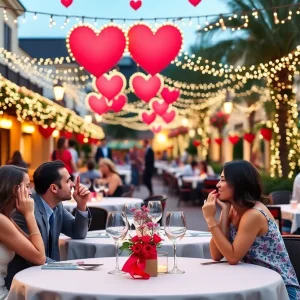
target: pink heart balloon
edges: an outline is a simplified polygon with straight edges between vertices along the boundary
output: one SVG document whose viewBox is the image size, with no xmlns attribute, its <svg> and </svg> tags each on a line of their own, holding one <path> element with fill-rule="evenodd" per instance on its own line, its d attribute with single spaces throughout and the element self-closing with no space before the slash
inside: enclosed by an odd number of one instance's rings
<svg viewBox="0 0 300 300">
<path fill-rule="evenodd" d="M 154 34 L 151 28 L 144 24 L 137 24 L 130 28 L 128 32 L 129 46 L 129 51 L 133 59 L 146 71 L 152 75 L 155 75 L 167 67 L 176 57 L 181 49 L 183 40 L 182 34 L 176 26 L 168 24 L 160 27 Z"/>
<path fill-rule="evenodd" d="M 68 49 L 78 63 L 97 78 L 109 70 L 117 64 L 122 57 L 126 46 L 126 40 L 124 32 L 119 27 L 110 25 L 106 27 L 99 32 L 97 32 L 90 26 L 85 24 L 71 29 L 67 43 Z"/>
<path fill-rule="evenodd" d="M 173 110 L 170 110 L 168 113 L 168 111 L 166 112 L 161 116 L 163 119 L 167 124 L 172 122 L 175 118 L 176 116 L 176 112 L 173 108 Z"/>
<path fill-rule="evenodd" d="M 161 93 L 162 98 L 163 98 L 166 103 L 171 104 L 175 102 L 179 98 L 180 94 L 180 90 L 178 89 L 174 89 L 166 87 L 164 87 Z"/>
<path fill-rule="evenodd" d="M 141 115 L 141 120 L 145 123 L 149 125 L 155 121 L 156 117 L 156 113 L 154 112 L 150 113 L 144 112 Z"/>
<path fill-rule="evenodd" d="M 134 10 L 138 10 L 142 5 L 142 1 L 140 0 L 132 0 L 130 1 L 130 5 Z"/>
<path fill-rule="evenodd" d="M 146 102 L 148 102 L 153 98 L 160 92 L 163 87 L 163 77 L 158 74 L 154 76 L 148 75 L 138 72 L 131 76 L 130 83 L 131 90 L 142 100 Z"/>
<path fill-rule="evenodd" d="M 150 129 L 155 133 L 159 133 L 161 131 L 162 127 L 161 126 L 157 126 L 155 125 Z"/>
<path fill-rule="evenodd" d="M 100 115 L 105 113 L 107 112 L 109 108 L 107 104 L 107 100 L 104 96 L 94 93 L 89 93 L 86 97 L 86 101 L 89 107 L 96 113 Z"/>
<path fill-rule="evenodd" d="M 189 0 L 189 1 L 192 5 L 196 7 L 197 5 L 201 3 L 202 0 Z"/>
<path fill-rule="evenodd" d="M 118 97 L 112 100 L 112 104 L 110 106 L 111 109 L 116 112 L 120 112 L 126 103 L 127 101 L 127 96 L 124 94 L 120 94 Z"/>
<path fill-rule="evenodd" d="M 154 98 L 150 105 L 151 105 L 152 109 L 160 116 L 164 115 L 167 110 L 169 106 L 166 102 L 160 102 L 158 98 Z"/>
<path fill-rule="evenodd" d="M 73 0 L 61 0 L 61 4 L 65 6 L 67 9 L 73 2 Z"/>
<path fill-rule="evenodd" d="M 114 98 L 124 90 L 126 86 L 126 79 L 124 75 L 122 73 L 118 72 L 114 72 L 110 74 L 104 74 L 98 78 L 94 80 L 95 89 L 97 89 L 100 94 L 101 94 L 109 100 L 111 100 Z"/>
</svg>

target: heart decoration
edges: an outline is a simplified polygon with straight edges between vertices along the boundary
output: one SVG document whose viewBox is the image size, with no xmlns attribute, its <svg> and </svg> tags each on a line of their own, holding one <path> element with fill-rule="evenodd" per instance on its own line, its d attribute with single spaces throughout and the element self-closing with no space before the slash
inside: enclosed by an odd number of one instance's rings
<svg viewBox="0 0 300 300">
<path fill-rule="evenodd" d="M 141 112 L 140 114 L 140 118 L 142 122 L 147 123 L 145 124 L 149 125 L 155 121 L 156 117 L 156 113 L 154 112 L 148 112 L 150 113 L 145 112 Z"/>
<path fill-rule="evenodd" d="M 60 132 L 60 136 L 64 137 L 68 139 L 72 139 L 71 138 L 73 134 L 74 133 L 70 132 L 64 130 Z"/>
<path fill-rule="evenodd" d="M 61 4 L 65 6 L 67 9 L 73 2 L 73 0 L 61 0 Z"/>
<path fill-rule="evenodd" d="M 163 25 L 154 32 L 147 24 L 137 24 L 130 28 L 128 32 L 129 50 L 133 59 L 138 64 L 146 71 L 152 75 L 155 75 L 167 67 L 176 57 L 182 48 L 183 40 L 182 34 L 178 27 L 173 24 L 169 24 Z"/>
<path fill-rule="evenodd" d="M 193 146 L 198 147 L 201 145 L 201 141 L 197 140 L 194 140 L 193 142 Z"/>
<path fill-rule="evenodd" d="M 192 5 L 196 7 L 197 5 L 201 3 L 202 0 L 189 0 L 189 1 Z"/>
<path fill-rule="evenodd" d="M 264 139 L 264 140 L 269 141 L 271 141 L 272 137 L 272 129 L 268 128 L 261 128 L 260 132 Z"/>
<path fill-rule="evenodd" d="M 126 46 L 126 38 L 122 29 L 116 25 L 110 25 L 103 28 L 96 32 L 92 26 L 85 24 L 72 28 L 67 39 L 67 47 L 69 52 L 81 66 L 98 78 L 99 77 L 108 71 L 117 64 L 122 57 Z"/>
<path fill-rule="evenodd" d="M 208 138 L 207 140 L 207 144 L 210 145 L 211 145 L 211 138 Z"/>
<path fill-rule="evenodd" d="M 165 114 L 168 109 L 169 105 L 166 102 L 162 101 L 158 98 L 153 98 L 150 103 L 150 107 L 152 107 L 152 108 L 157 115 L 162 116 Z"/>
<path fill-rule="evenodd" d="M 93 85 L 94 83 L 94 89 L 96 90 L 105 97 L 109 100 L 111 100 L 121 93 L 125 88 L 126 86 L 126 79 L 124 75 L 122 73 L 118 72 L 112 72 L 109 74 L 104 74 L 98 78 L 94 80 Z"/>
<path fill-rule="evenodd" d="M 238 143 L 239 139 L 240 139 L 239 136 L 235 135 L 231 136 L 228 137 L 230 142 L 234 145 Z"/>
<path fill-rule="evenodd" d="M 216 138 L 214 139 L 217 144 L 220 145 L 222 144 L 223 140 L 222 138 Z"/>
<path fill-rule="evenodd" d="M 120 94 L 118 97 L 112 100 L 112 104 L 109 107 L 115 112 L 120 112 L 126 103 L 127 101 L 127 96 L 124 94 Z"/>
<path fill-rule="evenodd" d="M 138 10 L 142 5 L 142 1 L 140 0 L 132 0 L 130 1 L 130 5 L 134 10 Z"/>
<path fill-rule="evenodd" d="M 93 138 L 89 138 L 88 142 L 89 144 L 93 144 L 96 145 L 98 143 L 98 139 Z"/>
<path fill-rule="evenodd" d="M 249 143 L 251 144 L 251 142 L 252 144 L 255 138 L 255 134 L 253 133 L 245 133 L 244 135 L 244 139 Z"/>
<path fill-rule="evenodd" d="M 103 96 L 96 93 L 90 93 L 86 96 L 85 100 L 87 104 L 88 108 L 89 106 L 91 110 L 100 115 L 105 113 L 108 111 L 109 107 L 107 103 L 107 99 Z"/>
<path fill-rule="evenodd" d="M 162 129 L 163 128 L 159 125 L 155 125 L 151 127 L 151 130 L 155 133 L 159 133 Z"/>
<path fill-rule="evenodd" d="M 83 134 L 79 133 L 75 133 L 75 136 L 79 144 L 84 144 L 84 142 L 85 136 Z"/>
<path fill-rule="evenodd" d="M 163 98 L 166 103 L 171 104 L 175 102 L 180 96 L 180 90 L 175 88 L 172 88 L 164 87 L 161 93 L 161 97 Z"/>
<path fill-rule="evenodd" d="M 140 72 L 137 72 L 131 76 L 129 84 L 132 91 L 142 100 L 146 102 L 148 102 L 153 98 L 162 90 L 164 82 L 163 77 L 158 74 L 154 75 L 156 76 L 146 75 Z"/>
<path fill-rule="evenodd" d="M 56 128 L 49 127 L 49 126 L 46 128 L 40 125 L 38 128 L 39 132 L 41 133 L 43 137 L 47 139 L 51 136 L 55 129 Z"/>
<path fill-rule="evenodd" d="M 177 110 L 174 108 L 170 110 L 165 112 L 161 117 L 162 117 L 165 122 L 166 123 L 168 124 L 172 122 L 175 118 L 177 114 Z"/>
</svg>

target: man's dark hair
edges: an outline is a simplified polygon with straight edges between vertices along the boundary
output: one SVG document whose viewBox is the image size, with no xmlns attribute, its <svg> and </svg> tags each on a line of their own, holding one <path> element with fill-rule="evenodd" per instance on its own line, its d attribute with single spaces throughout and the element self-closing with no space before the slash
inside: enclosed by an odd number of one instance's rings
<svg viewBox="0 0 300 300">
<path fill-rule="evenodd" d="M 75 140 L 69 140 L 68 145 L 69 143 L 69 147 L 76 147 L 77 143 Z"/>
<path fill-rule="evenodd" d="M 59 160 L 56 160 L 56 161 L 44 163 L 37 168 L 33 175 L 35 190 L 39 195 L 44 195 L 47 191 L 49 188 L 51 184 L 57 184 L 59 188 L 61 188 L 61 184 L 60 182 L 62 178 L 62 177 L 59 172 L 59 169 L 65 168 L 65 166 L 63 162 Z"/>
<path fill-rule="evenodd" d="M 87 168 L 90 172 L 91 171 L 95 169 L 95 162 L 93 160 L 89 160 L 87 164 Z"/>
</svg>

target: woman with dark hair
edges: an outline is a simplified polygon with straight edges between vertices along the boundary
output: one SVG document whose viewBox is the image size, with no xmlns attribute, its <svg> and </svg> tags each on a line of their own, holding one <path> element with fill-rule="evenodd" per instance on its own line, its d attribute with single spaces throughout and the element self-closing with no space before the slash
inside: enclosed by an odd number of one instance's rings
<svg viewBox="0 0 300 300">
<path fill-rule="evenodd" d="M 277 225 L 272 215 L 265 205 L 268 204 L 268 199 L 262 196 L 262 184 L 260 176 L 255 167 L 247 161 L 233 161 L 225 164 L 219 183 L 217 185 L 217 190 L 210 193 L 202 208 L 204 217 L 212 234 L 212 238 L 210 244 L 210 250 L 212 258 L 217 261 L 225 257 L 230 264 L 236 264 L 241 260 L 245 262 L 269 268 L 277 272 L 281 275 L 286 287 L 291 300 L 300 299 L 300 289 L 298 281 L 283 240 Z M 216 210 L 216 203 L 223 209 L 218 223 L 215 218 Z"/>
<path fill-rule="evenodd" d="M 23 159 L 21 154 L 20 151 L 16 151 L 13 153 L 12 160 L 7 164 L 13 165 L 27 169 L 26 168 L 28 167 L 26 163 Z"/>
<path fill-rule="evenodd" d="M 44 244 L 34 216 L 34 202 L 31 197 L 30 182 L 29 177 L 25 169 L 14 166 L 4 166 L 0 168 L 0 253 L 0 299 L 6 299 L 8 292 L 3 281 L 6 276 L 9 262 L 13 259 L 15 253 L 21 256 L 28 261 L 34 264 L 40 265 L 45 263 L 46 260 Z M 29 236 L 24 232 L 11 220 L 10 215 L 15 208 L 24 215 L 29 231 Z"/>
<path fill-rule="evenodd" d="M 59 160 L 63 162 L 65 166 L 69 173 L 70 174 L 76 173 L 77 169 L 76 165 L 72 158 L 72 156 L 69 150 L 68 151 L 69 144 L 69 140 L 64 137 L 60 137 L 57 142 L 57 146 L 55 151 L 53 152 L 52 157 L 52 161 Z"/>
</svg>

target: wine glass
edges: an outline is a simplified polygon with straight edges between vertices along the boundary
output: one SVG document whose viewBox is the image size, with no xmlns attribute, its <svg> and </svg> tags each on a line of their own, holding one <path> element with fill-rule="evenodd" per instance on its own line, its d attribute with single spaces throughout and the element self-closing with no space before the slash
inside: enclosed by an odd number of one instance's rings
<svg viewBox="0 0 300 300">
<path fill-rule="evenodd" d="M 166 216 L 165 227 L 165 232 L 167 236 L 171 241 L 173 243 L 174 251 L 174 265 L 173 269 L 168 273 L 172 274 L 184 274 L 185 272 L 178 269 L 177 265 L 176 246 L 180 239 L 185 235 L 186 231 L 186 221 L 185 216 L 183 212 L 168 212 Z"/>
<path fill-rule="evenodd" d="M 103 190 L 105 194 L 105 199 L 108 195 L 109 187 L 109 184 L 108 183 L 104 183 L 103 186 L 104 186 Z"/>
<path fill-rule="evenodd" d="M 149 210 L 148 215 L 148 216 L 155 225 L 162 217 L 162 206 L 161 201 L 149 201 L 147 206 Z"/>
<path fill-rule="evenodd" d="M 94 191 L 97 193 L 99 193 L 101 190 L 101 184 L 98 179 L 94 179 L 93 186 Z"/>
<path fill-rule="evenodd" d="M 132 233 L 131 229 L 134 222 L 134 211 L 141 208 L 141 205 L 137 203 L 125 203 L 124 207 L 124 211 L 126 215 L 130 228 L 130 237 Z"/>
<path fill-rule="evenodd" d="M 82 177 L 81 182 L 87 189 L 91 189 L 90 188 L 92 184 L 90 179 L 88 178 L 83 178 Z"/>
<path fill-rule="evenodd" d="M 126 237 L 128 231 L 129 225 L 126 216 L 124 212 L 120 212 L 116 211 L 118 212 L 110 212 L 108 215 L 106 225 L 106 233 L 114 240 L 116 249 L 116 262 L 115 269 L 112 271 L 108 272 L 108 274 L 119 275 L 117 274 L 121 274 L 125 273 L 123 272 L 119 269 L 118 252 L 118 242 Z"/>
</svg>

